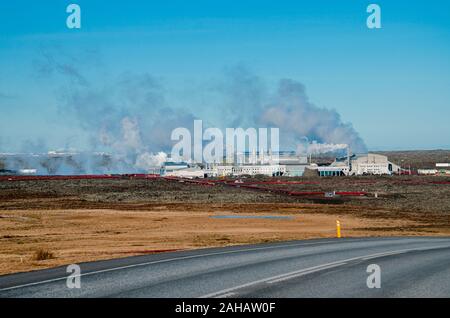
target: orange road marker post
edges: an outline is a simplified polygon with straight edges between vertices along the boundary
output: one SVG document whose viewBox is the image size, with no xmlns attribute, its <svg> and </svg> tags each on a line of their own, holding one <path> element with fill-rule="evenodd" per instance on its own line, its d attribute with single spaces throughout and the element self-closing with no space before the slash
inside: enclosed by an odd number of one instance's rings
<svg viewBox="0 0 450 318">
<path fill-rule="evenodd" d="M 337 238 L 341 238 L 341 228 L 340 221 L 338 220 L 336 220 L 336 234 Z"/>
</svg>

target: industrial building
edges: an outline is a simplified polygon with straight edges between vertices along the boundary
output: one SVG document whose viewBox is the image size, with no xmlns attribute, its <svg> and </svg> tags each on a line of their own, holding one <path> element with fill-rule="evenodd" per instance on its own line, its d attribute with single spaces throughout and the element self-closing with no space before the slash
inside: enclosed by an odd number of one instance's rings
<svg viewBox="0 0 450 318">
<path fill-rule="evenodd" d="M 438 170 L 436 169 L 418 169 L 417 172 L 419 175 L 434 175 L 438 174 Z"/>
<path fill-rule="evenodd" d="M 254 151 L 250 153 L 240 153 L 236 155 L 236 160 L 234 164 L 221 163 L 205 164 L 202 166 L 205 176 L 210 177 L 237 176 L 254 176 L 258 175 L 271 176 L 302 176 L 307 166 L 308 166 L 307 157 L 299 156 L 292 152 L 280 152 L 275 155 L 271 152 L 263 153 L 258 153 Z M 187 168 L 183 168 L 179 173 L 188 172 Z M 170 168 L 173 169 L 173 164 Z"/>
<path fill-rule="evenodd" d="M 450 175 L 450 163 L 436 163 L 435 165 L 435 169 L 418 169 L 418 171 L 417 171 L 419 175 L 443 175 L 447 176 Z"/>
<path fill-rule="evenodd" d="M 237 154 L 237 158 L 236 163 L 232 164 L 222 163 L 216 163 L 196 165 L 190 165 L 184 162 L 165 162 L 161 168 L 161 175 L 168 176 L 175 176 L 189 178 L 216 177 L 233 176 L 254 176 L 258 175 L 271 176 L 302 176 L 308 164 L 306 157 L 297 156 L 293 153 L 282 153 L 274 155 L 270 152 L 258 154 L 255 151 L 251 153 Z"/>
<path fill-rule="evenodd" d="M 22 169 L 16 170 L 4 169 L 0 169 L 0 175 L 36 175 L 37 173 L 37 169 Z"/>
<path fill-rule="evenodd" d="M 327 166 L 323 167 L 317 167 L 317 169 L 319 176 L 342 176 L 346 175 L 346 167 L 340 167 Z"/>
<path fill-rule="evenodd" d="M 376 175 L 388 175 L 401 172 L 401 168 L 397 165 L 389 161 L 387 156 L 382 155 L 378 154 L 372 154 L 368 153 L 370 154 L 356 156 L 353 158 L 351 158 L 350 171 L 350 175 L 354 174 L 357 175 L 371 174 Z"/>
<path fill-rule="evenodd" d="M 190 168 L 186 168 L 175 170 L 173 170 L 164 174 L 164 176 L 171 177 L 175 177 L 191 179 L 204 178 L 205 176 L 205 171 L 197 167 L 188 167 Z"/>
<path fill-rule="evenodd" d="M 205 170 L 207 175 L 212 177 L 229 176 L 240 176 L 244 175 L 253 176 L 257 175 L 272 176 L 282 176 L 286 174 L 286 166 L 282 165 L 274 164 L 266 164 L 264 165 L 216 165 L 209 168 Z"/>
<path fill-rule="evenodd" d="M 303 176 L 306 168 L 309 166 L 308 161 L 306 156 L 299 156 L 292 153 L 288 154 L 281 154 L 279 157 L 279 165 L 285 166 L 284 167 L 284 176 L 292 177 Z"/>
<path fill-rule="evenodd" d="M 349 156 L 341 158 L 338 158 L 329 166 L 334 167 L 338 167 L 342 168 L 343 175 L 382 175 L 401 174 L 401 167 L 393 163 L 388 160 L 387 156 L 382 155 L 378 154 L 368 153 L 370 154 L 361 154 Z"/>
<path fill-rule="evenodd" d="M 439 175 L 446 175 L 446 176 L 450 175 L 450 163 L 436 163 L 436 168 L 438 176 Z"/>
<path fill-rule="evenodd" d="M 221 165 L 217 164 L 211 165 L 207 165 L 203 167 L 195 166 L 186 166 L 180 167 L 171 163 L 167 166 L 162 166 L 160 175 L 167 176 L 186 178 L 192 179 L 193 178 L 215 177 L 236 176 L 241 176 L 245 175 L 252 176 L 258 175 L 273 176 L 283 176 L 286 172 L 286 167 L 283 165 L 270 164 L 260 165 Z"/>
<path fill-rule="evenodd" d="M 326 166 L 319 166 L 308 161 L 307 156 L 299 156 L 294 153 L 281 153 L 275 156 L 270 153 L 259 156 L 254 152 L 251 154 L 242 154 L 238 155 L 237 163 L 233 164 L 220 163 L 195 165 L 190 165 L 184 162 L 166 162 L 161 169 L 161 175 L 188 178 L 219 177 L 232 176 L 254 176 L 259 175 L 270 176 L 283 176 L 294 177 L 303 176 L 306 169 L 311 170 L 313 174 L 324 177 L 331 176 L 364 175 L 385 175 L 400 174 L 402 170 L 401 167 L 389 161 L 387 157 L 383 155 L 368 153 L 370 154 L 347 155 L 346 157 L 336 158 L 334 162 Z"/>
<path fill-rule="evenodd" d="M 164 162 L 160 170 L 160 174 L 163 175 L 165 175 L 172 172 L 189 168 L 189 165 L 185 162 L 179 162 L 167 161 L 165 162 Z"/>
</svg>

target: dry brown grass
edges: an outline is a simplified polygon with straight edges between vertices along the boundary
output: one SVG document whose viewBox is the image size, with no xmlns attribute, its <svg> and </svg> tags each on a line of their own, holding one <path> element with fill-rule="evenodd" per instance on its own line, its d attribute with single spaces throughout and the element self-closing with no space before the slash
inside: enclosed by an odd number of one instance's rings
<svg viewBox="0 0 450 318">
<path fill-rule="evenodd" d="M 54 254 L 50 251 L 42 248 L 38 248 L 40 249 L 36 250 L 33 256 L 33 260 L 40 261 L 52 259 L 54 258 Z"/>
<path fill-rule="evenodd" d="M 450 185 L 431 183 L 435 181 L 450 181 L 450 178 L 405 176 L 400 177 L 321 178 L 297 180 L 316 182 L 285 185 L 265 185 L 271 188 L 285 188 L 294 191 L 365 191 L 380 194 L 376 200 L 373 196 L 342 199 L 339 203 L 318 204 L 304 198 L 223 186 L 208 187 L 161 180 L 122 179 L 116 180 L 72 180 L 54 181 L 0 182 L 0 274 L 33 270 L 68 264 L 179 249 L 187 249 L 335 236 L 335 219 L 341 220 L 343 236 L 404 236 L 422 235 L 431 236 L 450 235 Z M 291 216 L 291 219 L 215 219 L 210 217 L 218 214 L 263 214 Z"/>
<path fill-rule="evenodd" d="M 81 262 L 130 256 L 179 249 L 187 249 L 301 239 L 335 237 L 335 220 L 340 219 L 342 226 L 343 237 L 369 236 L 426 235 L 450 235 L 450 228 L 417 220 L 402 218 L 387 218 L 387 213 L 382 213 L 376 218 L 362 216 L 364 208 L 354 207 L 308 204 L 166 204 L 135 211 L 113 210 L 24 210 L 0 211 L 0 274 L 40 269 Z M 246 215 L 269 215 L 290 216 L 290 219 L 217 219 L 210 216 L 231 214 Z"/>
</svg>

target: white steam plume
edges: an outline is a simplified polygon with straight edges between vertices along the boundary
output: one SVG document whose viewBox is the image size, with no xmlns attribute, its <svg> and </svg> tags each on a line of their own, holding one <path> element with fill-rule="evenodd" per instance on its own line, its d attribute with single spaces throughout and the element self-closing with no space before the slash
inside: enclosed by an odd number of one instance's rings
<svg viewBox="0 0 450 318">
<path fill-rule="evenodd" d="M 346 144 L 339 144 L 321 143 L 317 143 L 315 140 L 311 143 L 303 144 L 299 144 L 297 147 L 297 153 L 300 154 L 320 154 L 334 152 L 340 151 L 345 149 L 349 146 Z"/>
</svg>

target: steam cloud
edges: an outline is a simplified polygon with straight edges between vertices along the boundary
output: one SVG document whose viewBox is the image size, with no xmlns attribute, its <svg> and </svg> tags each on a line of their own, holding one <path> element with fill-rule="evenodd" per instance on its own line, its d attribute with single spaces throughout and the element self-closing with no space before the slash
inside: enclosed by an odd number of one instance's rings
<svg viewBox="0 0 450 318">
<path fill-rule="evenodd" d="M 346 144 L 335 144 L 323 143 L 311 142 L 313 143 L 299 144 L 297 147 L 297 153 L 308 154 L 314 154 L 333 153 L 347 149 L 348 145 Z"/>
<path fill-rule="evenodd" d="M 311 145 L 310 148 L 317 152 L 323 152 L 332 151 L 343 148 L 344 145 L 350 145 L 353 150 L 357 152 L 362 152 L 366 151 L 366 146 L 351 124 L 342 122 L 340 116 L 335 110 L 331 110 L 324 108 L 320 108 L 309 102 L 304 86 L 300 83 L 288 79 L 284 79 L 279 82 L 278 90 L 273 104 L 264 110 L 260 119 L 263 124 L 270 125 L 281 128 L 281 139 L 285 138 L 286 142 L 296 145 L 305 137 L 313 141 L 324 143 L 321 147 L 316 143 Z"/>
<path fill-rule="evenodd" d="M 210 105 L 217 105 L 217 118 L 202 118 L 189 109 L 189 100 L 186 100 L 186 107 L 178 108 L 169 105 L 165 98 L 167 93 L 161 80 L 147 73 L 138 74 L 124 73 L 118 76 L 111 76 L 99 71 L 95 75 L 105 80 L 99 82 L 89 76 L 96 69 L 93 65 L 83 61 L 99 61 L 96 53 L 91 52 L 85 57 L 73 58 L 61 52 L 55 54 L 45 50 L 35 64 L 35 68 L 39 77 L 56 77 L 61 84 L 58 90 L 59 111 L 66 118 L 70 118 L 89 134 L 92 148 L 86 153 L 54 161 L 50 164 L 39 161 L 39 166 L 49 174 L 68 173 L 142 172 L 161 165 L 167 159 L 167 155 L 173 144 L 170 138 L 171 131 L 177 127 L 191 128 L 194 120 L 200 118 L 205 122 L 218 127 L 279 127 L 281 148 L 285 150 L 294 149 L 301 153 L 315 153 L 333 151 L 345 148 L 348 143 L 354 152 L 362 152 L 366 150 L 364 143 L 350 123 L 343 123 L 337 111 L 318 107 L 310 102 L 302 84 L 290 79 L 280 80 L 275 91 L 268 89 L 265 81 L 241 65 L 227 69 L 222 80 L 212 85 L 205 85 L 199 94 L 207 94 L 211 101 Z M 28 143 L 28 152 L 46 151 L 44 144 L 39 142 Z M 88 153 L 107 153 L 111 155 L 88 156 Z M 31 167 L 37 162 L 27 159 L 26 166 Z M 17 162 L 13 166 L 20 166 Z"/>
<path fill-rule="evenodd" d="M 242 65 L 226 70 L 226 79 L 218 89 L 225 93 L 226 107 L 229 114 L 235 114 L 231 119 L 232 127 L 239 125 L 265 127 L 271 126 L 280 128 L 280 149 L 296 149 L 302 153 L 308 153 L 308 147 L 304 145 L 306 139 L 310 143 L 309 150 L 319 153 L 342 149 L 343 144 L 349 145 L 354 152 L 361 153 L 367 151 L 365 143 L 350 123 L 344 123 L 336 110 L 318 107 L 309 101 L 304 85 L 291 79 L 282 79 L 278 82 L 277 89 L 273 92 L 268 89 L 262 79 L 252 73 Z"/>
</svg>

